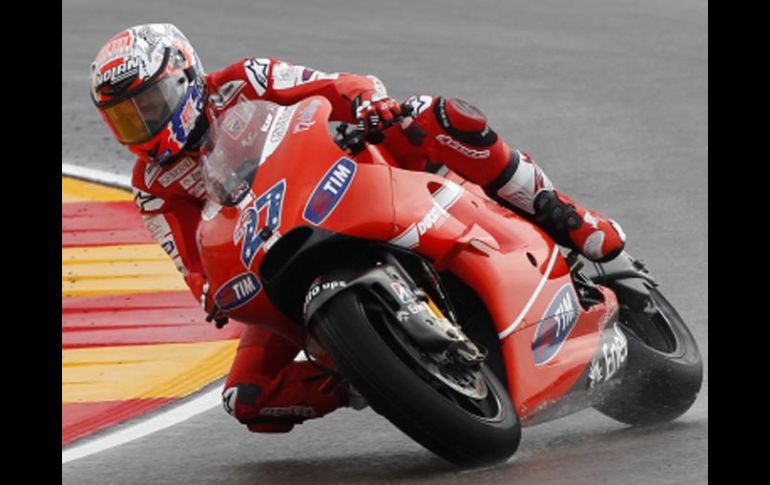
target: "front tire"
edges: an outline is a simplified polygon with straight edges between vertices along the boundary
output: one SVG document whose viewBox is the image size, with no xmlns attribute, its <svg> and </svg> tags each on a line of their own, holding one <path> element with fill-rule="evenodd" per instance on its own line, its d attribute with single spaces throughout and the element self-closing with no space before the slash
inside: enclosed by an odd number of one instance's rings
<svg viewBox="0 0 770 485">
<path fill-rule="evenodd" d="M 451 462 L 464 467 L 484 466 L 503 461 L 514 454 L 520 441 L 521 426 L 505 387 L 484 363 L 479 370 L 488 391 L 486 397 L 476 402 L 454 390 L 440 380 L 433 378 L 416 364 L 402 346 L 403 342 L 392 333 L 395 327 L 376 301 L 366 301 L 352 291 L 344 291 L 336 296 L 322 308 L 312 322 L 316 335 L 342 372 L 366 399 L 374 410 L 387 418 L 405 433 L 436 454 Z"/>
</svg>

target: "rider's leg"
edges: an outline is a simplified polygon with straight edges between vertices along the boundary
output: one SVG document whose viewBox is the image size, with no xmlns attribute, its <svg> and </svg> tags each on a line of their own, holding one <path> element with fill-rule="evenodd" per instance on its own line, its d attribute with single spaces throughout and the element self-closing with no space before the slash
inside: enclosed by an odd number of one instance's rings
<svg viewBox="0 0 770 485">
<path fill-rule="evenodd" d="M 422 95 L 410 98 L 406 101 L 412 106 L 414 119 L 409 118 L 402 124 L 401 129 L 386 132 L 385 147 L 404 168 L 416 170 L 430 170 L 440 167 L 437 163 L 443 164 L 466 179 L 483 187 L 486 193 L 501 204 L 534 222 L 558 243 L 577 250 L 590 259 L 597 261 L 607 261 L 618 255 L 624 247 L 625 236 L 618 224 L 595 211 L 583 208 L 570 198 L 554 188 L 549 179 L 527 154 L 512 149 L 489 127 L 485 115 L 477 108 L 464 100 Z"/>
<path fill-rule="evenodd" d="M 254 432 L 287 432 L 304 420 L 323 416 L 348 403 L 348 386 L 339 386 L 339 381 L 307 361 L 297 362 L 293 360 L 301 348 L 282 337 L 256 326 L 246 325 L 223 392 L 223 405 L 226 411 Z"/>
</svg>

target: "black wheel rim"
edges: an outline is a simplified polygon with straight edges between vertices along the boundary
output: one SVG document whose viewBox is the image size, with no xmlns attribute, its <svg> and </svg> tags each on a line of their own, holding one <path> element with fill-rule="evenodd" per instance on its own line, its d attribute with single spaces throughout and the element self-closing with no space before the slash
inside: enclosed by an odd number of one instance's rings
<svg viewBox="0 0 770 485">
<path fill-rule="evenodd" d="M 404 364 L 410 367 L 415 374 L 428 384 L 450 404 L 479 420 L 490 422 L 500 422 L 503 418 L 503 407 L 497 389 L 489 382 L 491 370 L 484 371 L 482 366 L 478 371 L 487 389 L 486 396 L 482 399 L 474 399 L 455 390 L 426 369 L 424 363 L 420 361 L 420 352 L 396 326 L 392 324 L 390 317 L 384 312 L 378 304 L 363 304 L 363 310 L 379 335 L 394 352 Z"/>
<path fill-rule="evenodd" d="M 674 354 L 678 349 L 678 342 L 671 321 L 677 315 L 669 315 L 668 307 L 657 291 L 651 290 L 645 311 L 635 311 L 625 305 L 621 305 L 620 314 L 620 324 L 636 338 L 652 349 L 665 354 Z"/>
</svg>

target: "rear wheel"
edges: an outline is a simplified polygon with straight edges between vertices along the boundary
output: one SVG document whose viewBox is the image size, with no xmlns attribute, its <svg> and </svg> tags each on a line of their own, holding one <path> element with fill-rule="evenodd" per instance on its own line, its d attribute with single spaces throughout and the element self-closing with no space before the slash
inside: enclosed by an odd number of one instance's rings
<svg viewBox="0 0 770 485">
<path fill-rule="evenodd" d="M 679 314 L 663 295 L 655 288 L 649 288 L 650 296 L 644 311 L 633 311 L 621 301 L 620 320 L 619 325 L 628 339 L 628 362 L 623 378 L 616 390 L 602 401 L 594 404 L 595 408 L 607 416 L 627 424 L 636 425 L 647 425 L 673 420 L 688 410 L 696 399 L 702 383 L 702 360 L 694 338 Z"/>
<path fill-rule="evenodd" d="M 375 300 L 364 299 L 350 290 L 333 297 L 314 317 L 314 331 L 322 344 L 332 356 L 341 371 L 367 400 L 373 409 L 387 418 L 404 432 L 431 451 L 457 465 L 470 467 L 487 465 L 508 459 L 516 450 L 520 440 L 520 424 L 504 386 L 486 364 L 464 365 L 438 362 L 413 344 Z"/>
</svg>

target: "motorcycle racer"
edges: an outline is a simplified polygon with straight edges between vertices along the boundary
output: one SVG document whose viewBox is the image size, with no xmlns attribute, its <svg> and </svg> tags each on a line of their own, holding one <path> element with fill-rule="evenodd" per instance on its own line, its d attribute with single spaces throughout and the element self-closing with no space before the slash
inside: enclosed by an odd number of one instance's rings
<svg viewBox="0 0 770 485">
<path fill-rule="evenodd" d="M 382 127 L 402 116 L 402 105 L 388 95 L 383 83 L 375 77 L 343 73 L 329 74 L 271 58 L 244 58 L 221 70 L 206 74 L 195 50 L 180 30 L 170 24 L 148 24 L 132 27 L 115 35 L 102 47 L 91 66 L 91 97 L 116 139 L 137 157 L 132 174 L 133 196 L 148 229 L 170 257 L 207 313 L 215 306 L 198 253 L 195 235 L 206 195 L 201 173 L 201 150 L 213 119 L 241 100 L 263 99 L 287 106 L 315 94 L 327 98 L 332 106 L 331 120 L 360 124 L 371 138 L 381 143 L 404 169 L 435 171 L 443 165 L 480 187 L 497 202 L 534 222 L 559 244 L 575 249 L 593 261 L 607 261 L 621 253 L 626 239 L 618 224 L 593 210 L 587 210 L 553 187 L 552 183 L 528 154 L 510 148 L 489 125 L 481 110 L 461 99 L 419 94 L 406 100 L 412 111 L 396 128 L 382 132 Z M 258 327 L 246 326 L 223 393 L 223 405 L 228 412 L 254 432 L 284 432 L 308 418 L 320 417 L 344 405 L 361 406 L 355 391 L 318 376 L 319 371 L 312 363 L 293 361 L 300 348 L 283 338 Z M 226 318 L 220 314 L 214 316 L 222 325 Z"/>
</svg>

